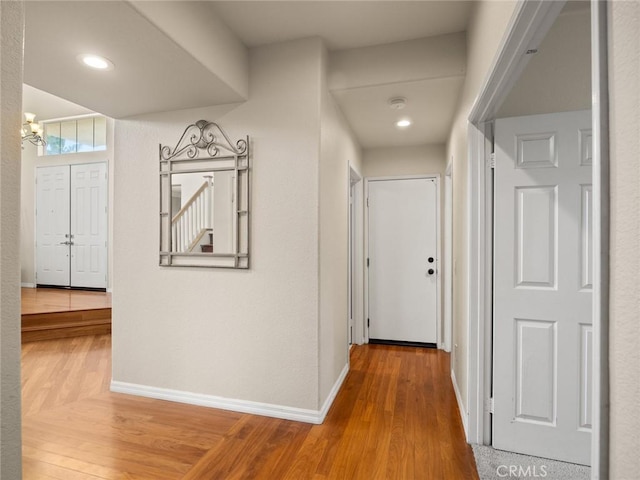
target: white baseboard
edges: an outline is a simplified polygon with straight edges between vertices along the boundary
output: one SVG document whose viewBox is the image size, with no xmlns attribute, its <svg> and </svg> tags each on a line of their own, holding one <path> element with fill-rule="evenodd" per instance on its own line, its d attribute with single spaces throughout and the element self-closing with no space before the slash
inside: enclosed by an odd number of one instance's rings
<svg viewBox="0 0 640 480">
<path fill-rule="evenodd" d="M 341 387 L 349 371 L 349 364 L 347 363 L 344 367 L 335 383 L 331 390 L 320 411 L 321 420 L 319 423 L 323 422 Z"/>
<path fill-rule="evenodd" d="M 458 407 L 462 422 L 466 440 L 469 441 L 468 420 L 468 415 L 464 407 L 461 396 L 456 379 L 454 370 L 451 368 L 451 378 L 456 398 L 458 405 Z"/>
<path fill-rule="evenodd" d="M 348 365 L 345 368 L 336 382 L 321 410 L 302 409 L 294 407 L 227 398 L 213 395 L 201 394 L 116 381 L 111 381 L 110 391 L 114 392 L 170 401 L 257 415 L 315 424 L 321 424 L 324 420 L 328 411 L 336 396 L 348 371 Z"/>
<path fill-rule="evenodd" d="M 36 288 L 36 287 L 34 283 L 27 283 L 23 282 L 22 284 L 21 282 L 21 287 L 26 288 Z"/>
</svg>

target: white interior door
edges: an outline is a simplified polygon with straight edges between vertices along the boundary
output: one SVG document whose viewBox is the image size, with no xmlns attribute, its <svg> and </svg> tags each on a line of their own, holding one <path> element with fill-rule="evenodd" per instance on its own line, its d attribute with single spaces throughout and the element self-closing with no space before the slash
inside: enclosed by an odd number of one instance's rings
<svg viewBox="0 0 640 480">
<path fill-rule="evenodd" d="M 587 111 L 502 119 L 495 122 L 495 166 L 494 301 L 494 389 L 493 444 L 495 448 L 582 464 L 590 463 L 592 363 L 592 263 L 591 114 Z"/>
<path fill-rule="evenodd" d="M 107 284 L 107 171 L 105 163 L 71 165 L 71 219 L 70 223 L 71 231 L 71 286 L 75 287 L 96 288 L 106 288 Z"/>
<path fill-rule="evenodd" d="M 369 339 L 406 342 L 437 343 L 437 306 L 438 284 L 437 251 L 437 225 L 438 191 L 436 178 L 412 178 L 410 179 L 368 180 L 369 256 Z"/>
<path fill-rule="evenodd" d="M 36 279 L 38 284 L 61 286 L 68 286 L 70 278 L 69 245 L 70 223 L 69 166 L 54 166 L 37 168 L 36 179 L 36 266 Z"/>
</svg>

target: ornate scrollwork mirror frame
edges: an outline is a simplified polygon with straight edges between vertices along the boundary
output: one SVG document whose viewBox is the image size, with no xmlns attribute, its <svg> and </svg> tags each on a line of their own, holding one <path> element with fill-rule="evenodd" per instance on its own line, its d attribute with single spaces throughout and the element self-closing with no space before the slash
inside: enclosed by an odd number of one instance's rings
<svg viewBox="0 0 640 480">
<path fill-rule="evenodd" d="M 210 267 L 244 269 L 249 269 L 250 197 L 250 144 L 248 136 L 233 143 L 218 124 L 200 119 L 187 127 L 174 147 L 159 145 L 160 208 L 160 232 L 159 265 L 164 266 Z M 197 251 L 198 240 L 205 234 L 205 229 L 211 230 L 213 225 L 197 224 L 202 214 L 189 214 L 186 204 L 176 215 L 172 210 L 172 180 L 174 175 L 196 173 L 212 175 L 216 172 L 229 172 L 232 176 L 232 195 L 231 206 L 233 210 L 231 230 L 233 237 L 231 244 L 231 251 L 217 252 L 213 244 L 210 251 Z M 204 200 L 206 206 L 199 209 L 213 209 L 211 195 Z M 195 200 L 189 199 L 195 205 Z"/>
</svg>

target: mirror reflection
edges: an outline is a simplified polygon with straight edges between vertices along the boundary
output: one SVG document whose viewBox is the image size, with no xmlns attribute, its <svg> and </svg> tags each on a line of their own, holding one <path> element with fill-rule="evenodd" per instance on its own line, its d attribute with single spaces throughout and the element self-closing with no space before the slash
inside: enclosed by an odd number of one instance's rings
<svg viewBox="0 0 640 480">
<path fill-rule="evenodd" d="M 171 175 L 171 251 L 179 253 L 234 253 L 235 237 L 235 230 L 234 226 L 236 206 L 234 195 L 234 171 L 204 171 L 195 173 L 179 173 Z"/>
<path fill-rule="evenodd" d="M 250 201 L 250 175 L 249 136 L 232 142 L 217 123 L 200 120 L 187 127 L 174 147 L 160 144 L 160 169 L 160 233 L 159 264 L 163 266 L 186 267 L 203 267 L 249 269 Z"/>
</svg>

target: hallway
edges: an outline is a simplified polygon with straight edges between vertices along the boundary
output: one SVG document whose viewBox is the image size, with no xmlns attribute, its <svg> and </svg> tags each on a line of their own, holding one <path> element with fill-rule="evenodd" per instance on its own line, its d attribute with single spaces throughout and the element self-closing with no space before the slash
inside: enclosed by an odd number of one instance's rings
<svg viewBox="0 0 640 480">
<path fill-rule="evenodd" d="M 447 479 L 477 479 L 471 448 L 466 444 L 449 375 L 449 355 L 438 350 L 376 345 L 354 346 L 351 352 L 351 370 L 323 425 L 314 425 L 111 393 L 110 334 L 28 343 L 23 345 L 22 357 L 23 393 L 23 456 L 25 480 L 58 479 L 250 479 Z"/>
</svg>

